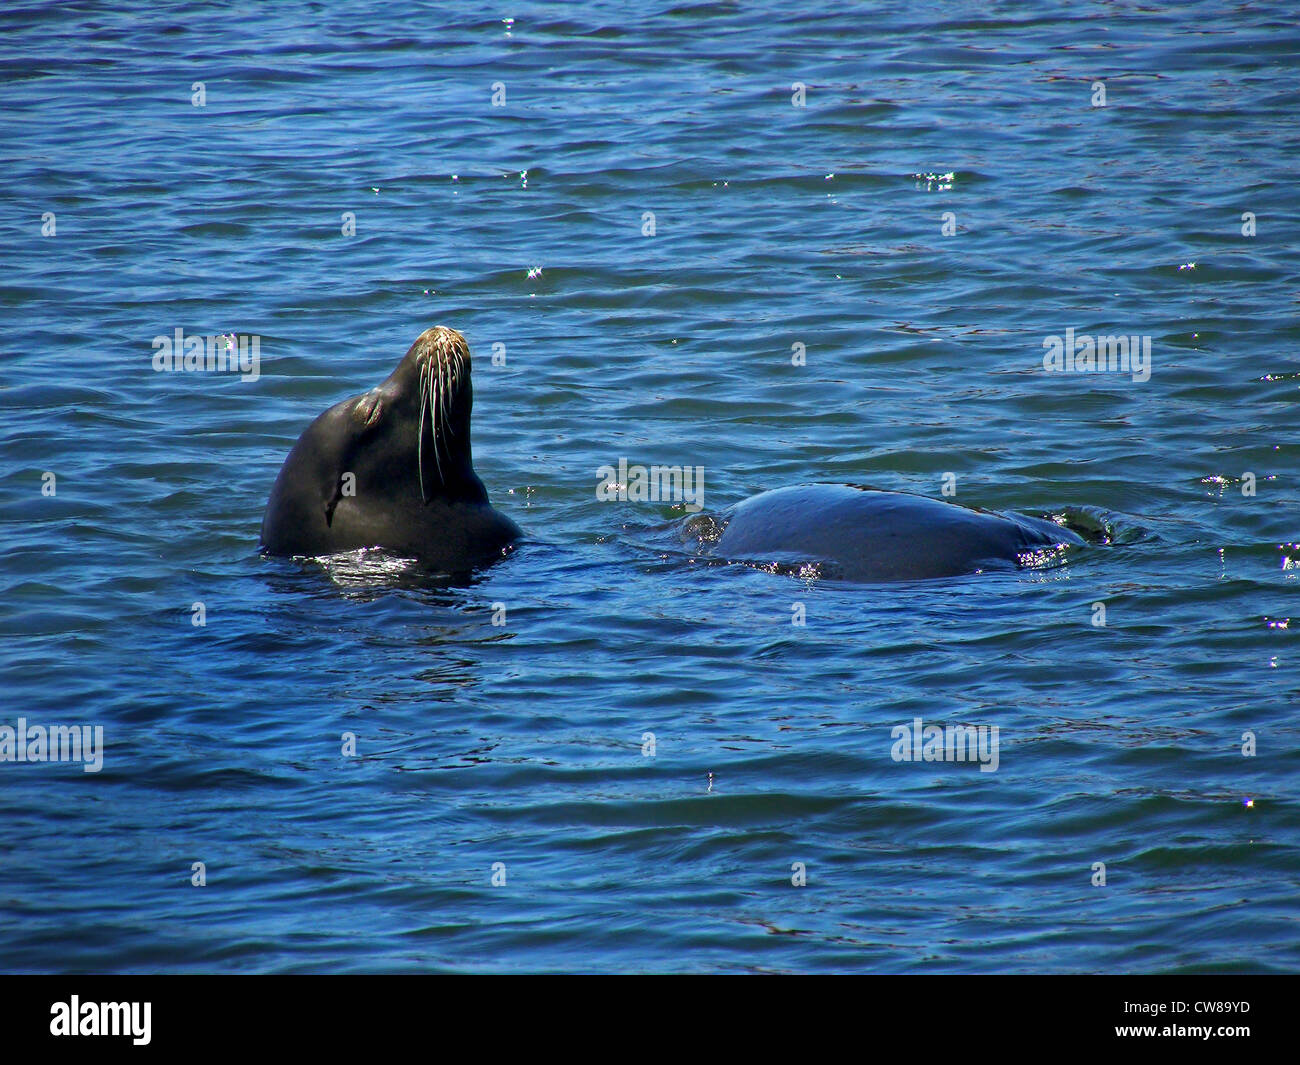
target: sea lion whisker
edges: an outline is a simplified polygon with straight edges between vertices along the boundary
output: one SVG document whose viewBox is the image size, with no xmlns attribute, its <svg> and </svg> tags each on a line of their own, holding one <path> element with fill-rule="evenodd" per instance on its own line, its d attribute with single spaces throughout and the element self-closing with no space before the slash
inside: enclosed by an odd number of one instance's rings
<svg viewBox="0 0 1300 1065">
<path fill-rule="evenodd" d="M 447 379 L 440 398 L 444 404 L 443 410 L 444 420 L 444 425 L 449 433 L 454 432 L 451 425 L 450 408 L 450 393 L 455 384 L 455 373 L 453 364 L 449 361 L 446 365 L 446 371 Z"/>
<path fill-rule="evenodd" d="M 463 367 L 459 351 L 453 351 L 452 360 L 448 370 L 453 388 L 459 388 L 463 380 Z M 450 435 L 455 435 L 453 421 L 448 410 L 446 418 Z M 448 396 L 449 407 L 451 401 Z"/>
<path fill-rule="evenodd" d="M 426 506 L 428 501 L 423 474 L 423 466 L 422 455 L 424 430 L 427 401 L 427 392 L 426 381 L 428 374 L 427 364 L 421 362 L 419 387 L 420 397 L 420 413 L 417 425 L 417 474 L 419 479 L 422 501 Z"/>
<path fill-rule="evenodd" d="M 441 375 L 441 364 L 440 359 L 436 371 L 437 375 L 436 382 L 432 374 L 430 378 L 430 394 L 432 433 L 435 461 L 438 471 L 440 481 L 444 481 L 440 459 L 440 447 L 437 420 L 437 412 L 439 404 L 439 394 L 442 388 Z"/>
<path fill-rule="evenodd" d="M 442 405 L 444 433 L 443 446 L 450 452 L 450 444 L 447 438 L 455 432 L 452 424 L 451 397 L 455 384 L 450 363 L 444 363 L 442 370 L 442 388 L 440 399 Z"/>
</svg>

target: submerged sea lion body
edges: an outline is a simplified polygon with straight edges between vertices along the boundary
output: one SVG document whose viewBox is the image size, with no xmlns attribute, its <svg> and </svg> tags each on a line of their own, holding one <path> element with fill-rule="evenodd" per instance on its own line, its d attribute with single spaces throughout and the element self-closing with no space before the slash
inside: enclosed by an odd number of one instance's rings
<svg viewBox="0 0 1300 1065">
<path fill-rule="evenodd" d="M 809 563 L 823 568 L 828 575 L 858 581 L 917 580 L 1042 564 L 1085 542 L 1072 531 L 1044 519 L 979 510 L 912 494 L 877 491 L 844 484 L 809 484 L 767 491 L 742 502 L 720 516 L 727 522 L 711 553 L 726 559 L 796 569 Z"/>
</svg>

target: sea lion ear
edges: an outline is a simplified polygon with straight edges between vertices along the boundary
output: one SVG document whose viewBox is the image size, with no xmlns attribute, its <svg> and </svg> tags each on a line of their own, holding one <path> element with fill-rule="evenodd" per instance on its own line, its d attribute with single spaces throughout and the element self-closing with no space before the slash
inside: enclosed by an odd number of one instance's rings
<svg viewBox="0 0 1300 1065">
<path fill-rule="evenodd" d="M 351 468 L 351 461 L 363 439 L 381 422 L 385 413 L 384 397 L 377 387 L 356 398 L 348 414 L 351 431 L 343 447 L 342 453 L 337 456 L 339 467 L 335 472 L 333 485 L 325 489 L 330 493 L 325 499 L 323 509 L 327 527 L 332 527 L 332 519 L 337 506 L 343 495 L 343 483 Z"/>
<path fill-rule="evenodd" d="M 332 518 L 338 503 L 342 496 L 342 476 L 336 478 L 334 490 L 332 496 L 326 503 L 324 509 L 324 514 L 327 527 L 332 527 Z"/>
</svg>

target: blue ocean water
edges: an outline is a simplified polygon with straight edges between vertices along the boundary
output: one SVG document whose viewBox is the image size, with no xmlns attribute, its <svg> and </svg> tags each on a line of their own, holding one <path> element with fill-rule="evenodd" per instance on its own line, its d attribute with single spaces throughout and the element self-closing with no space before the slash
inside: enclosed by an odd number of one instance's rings
<svg viewBox="0 0 1300 1065">
<path fill-rule="evenodd" d="M 1244 972 L 1300 969 L 1299 616 L 1297 161 L 1300 41 L 1291 4 L 1002 3 L 793 5 L 761 3 L 8 5 L 0 13 L 0 442 L 0 722 L 102 726 L 103 767 L 0 762 L 0 967 L 8 971 L 527 971 Z M 266 559 L 256 551 L 262 508 L 285 453 L 316 413 L 381 381 L 420 331 L 438 322 L 462 330 L 475 353 L 474 461 L 493 499 L 530 537 L 509 558 L 465 583 Z M 673 535 L 680 505 L 596 500 L 597 468 L 619 462 L 703 466 L 709 510 L 779 486 L 825 480 L 940 495 L 948 473 L 961 503 L 1044 514 L 1076 507 L 1107 515 L 1121 535 L 1056 569 L 867 588 L 703 562 Z M 259 336 L 259 376 L 154 371 L 152 339 L 174 332 Z M 1067 332 L 1150 337 L 1150 375 L 1046 372 L 1044 340 Z M 999 766 L 894 760 L 893 729 L 915 721 L 999 728 Z"/>
</svg>

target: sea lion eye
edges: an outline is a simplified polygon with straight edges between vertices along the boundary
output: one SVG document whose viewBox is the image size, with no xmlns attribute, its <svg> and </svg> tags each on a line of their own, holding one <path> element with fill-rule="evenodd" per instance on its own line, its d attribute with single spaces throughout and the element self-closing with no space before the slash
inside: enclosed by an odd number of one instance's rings
<svg viewBox="0 0 1300 1065">
<path fill-rule="evenodd" d="M 383 404 L 381 396 L 378 390 L 372 390 L 359 397 L 353 409 L 353 417 L 364 430 L 373 427 L 383 417 Z"/>
</svg>

